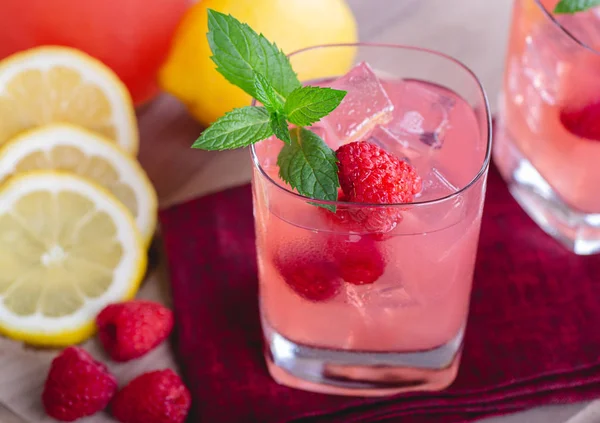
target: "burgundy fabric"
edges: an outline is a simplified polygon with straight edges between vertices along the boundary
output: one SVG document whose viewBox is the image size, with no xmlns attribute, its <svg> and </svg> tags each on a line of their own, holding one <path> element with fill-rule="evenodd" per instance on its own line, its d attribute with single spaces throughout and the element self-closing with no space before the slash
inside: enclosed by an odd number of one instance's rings
<svg viewBox="0 0 600 423">
<path fill-rule="evenodd" d="M 508 413 L 542 404 L 571 402 L 600 397 L 600 256 L 579 257 L 567 252 L 538 228 L 513 200 L 496 170 L 491 168 L 463 358 L 457 380 L 449 389 L 435 393 L 412 393 L 389 398 L 353 398 L 315 394 L 279 386 L 268 375 L 263 357 L 257 305 L 257 284 L 250 186 L 244 186 L 192 201 L 161 212 L 160 221 L 169 264 L 177 328 L 176 347 L 185 377 L 194 397 L 194 414 L 191 421 L 205 423 L 270 422 L 398 422 L 409 423 L 464 422 L 494 414 Z"/>
</svg>

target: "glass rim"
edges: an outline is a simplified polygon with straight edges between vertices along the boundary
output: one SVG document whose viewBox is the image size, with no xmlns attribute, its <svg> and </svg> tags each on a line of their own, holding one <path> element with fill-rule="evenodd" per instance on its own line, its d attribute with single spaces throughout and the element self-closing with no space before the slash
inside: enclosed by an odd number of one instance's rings
<svg viewBox="0 0 600 423">
<path fill-rule="evenodd" d="M 550 20 L 552 24 L 556 27 L 565 35 L 570 39 L 580 46 L 594 54 L 600 55 L 600 51 L 587 44 L 587 43 L 577 37 L 573 34 L 557 20 L 555 16 L 542 4 L 541 0 L 528 0 L 530 1 L 534 1 L 544 15 Z"/>
<path fill-rule="evenodd" d="M 486 138 L 486 152 L 479 170 L 465 186 L 445 196 L 423 201 L 415 201 L 404 203 L 362 203 L 334 200 L 336 201 L 314 199 L 300 194 L 278 183 L 266 172 L 259 162 L 254 143 L 250 147 L 253 164 L 264 178 L 272 184 L 287 193 L 301 200 L 322 206 L 338 206 L 358 208 L 379 208 L 433 205 L 451 200 L 472 188 L 486 174 L 491 161 L 492 139 L 492 117 L 488 98 L 482 83 L 472 70 L 460 61 L 444 53 L 426 48 L 398 44 L 359 42 L 357 43 L 340 43 L 316 45 L 297 50 L 287 55 L 289 57 L 305 52 L 322 48 L 343 47 L 365 47 L 390 48 L 417 51 L 437 56 L 454 63 L 470 75 L 477 86 L 484 102 L 486 121 L 486 134 L 480 134 Z M 252 104 L 257 100 L 253 99 Z"/>
</svg>

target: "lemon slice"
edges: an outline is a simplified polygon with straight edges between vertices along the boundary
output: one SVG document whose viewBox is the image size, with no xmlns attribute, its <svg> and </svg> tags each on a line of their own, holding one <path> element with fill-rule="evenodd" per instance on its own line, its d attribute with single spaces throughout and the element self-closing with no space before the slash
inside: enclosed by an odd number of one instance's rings
<svg viewBox="0 0 600 423">
<path fill-rule="evenodd" d="M 131 215 L 125 206 L 104 189 L 78 176 L 59 172 L 37 171 L 16 176 L 0 189 L 0 331 L 10 337 L 36 345 L 61 346 L 81 342 L 94 332 L 94 318 L 109 303 L 131 298 L 135 295 L 145 272 L 146 256 L 142 239 Z"/>
<path fill-rule="evenodd" d="M 63 124 L 54 124 L 22 133 L 0 148 L 0 183 L 6 182 L 7 178 L 16 173 L 41 169 L 66 171 L 91 179 L 108 190 L 130 210 L 142 235 L 148 244 L 153 236 L 156 225 L 157 209 L 157 198 L 154 188 L 138 162 L 123 152 L 104 137 L 73 125 Z"/>
<path fill-rule="evenodd" d="M 126 151 L 136 155 L 138 148 L 138 133 L 133 103 L 125 86 L 112 71 L 101 62 L 78 50 L 65 47 L 39 47 L 12 55 L 0 62 L 0 146 L 21 131 L 56 122 L 65 122 L 78 125 L 105 136 L 118 144 Z"/>
</svg>

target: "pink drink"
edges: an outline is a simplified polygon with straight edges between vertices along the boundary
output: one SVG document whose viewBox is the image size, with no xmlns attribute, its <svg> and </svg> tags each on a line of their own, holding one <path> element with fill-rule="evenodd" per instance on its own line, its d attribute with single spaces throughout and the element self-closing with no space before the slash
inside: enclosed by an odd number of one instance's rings
<svg viewBox="0 0 600 423">
<path fill-rule="evenodd" d="M 570 249 L 579 254 L 589 254 L 600 250 L 600 165 L 600 38 L 600 9 L 569 15 L 550 15 L 558 0 L 515 0 L 504 84 L 504 92 L 500 102 L 500 121 L 494 149 L 495 162 L 509 185 L 514 196 L 539 225 Z"/>
<path fill-rule="evenodd" d="M 299 388 L 332 393 L 362 395 L 379 395 L 415 389 L 442 389 L 451 383 L 456 375 L 468 309 L 482 211 L 488 151 L 486 124 L 467 101 L 453 91 L 428 82 L 388 77 L 380 80 L 367 64 L 360 63 L 348 75 L 321 84 L 349 91 L 340 108 L 312 128 L 334 149 L 345 143 L 357 140 L 367 140 L 408 161 L 416 168 L 423 180 L 423 188 L 412 204 L 371 206 L 338 202 L 337 215 L 292 192 L 278 176 L 277 155 L 282 146 L 280 140 L 270 139 L 257 144 L 254 150 L 255 168 L 253 181 L 260 287 L 260 302 L 270 372 L 278 382 Z M 378 213 L 391 208 L 402 214 L 402 221 L 385 233 L 375 232 L 346 218 L 353 213 Z M 373 283 L 357 284 L 356 276 L 376 274 Z"/>
</svg>

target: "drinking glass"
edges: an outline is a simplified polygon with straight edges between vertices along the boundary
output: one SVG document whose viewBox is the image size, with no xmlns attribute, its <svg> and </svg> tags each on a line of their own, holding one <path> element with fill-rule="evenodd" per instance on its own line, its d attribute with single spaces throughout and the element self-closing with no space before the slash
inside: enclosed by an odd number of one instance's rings
<svg viewBox="0 0 600 423">
<path fill-rule="evenodd" d="M 499 118 L 493 153 L 495 162 L 515 199 L 540 227 L 574 253 L 584 255 L 600 251 L 600 99 L 600 9 L 568 15 L 554 15 L 552 11 L 558 0 L 516 0 L 514 4 L 510 39 L 504 77 L 503 92 L 500 99 Z"/>
<path fill-rule="evenodd" d="M 475 75 L 458 61 L 434 51 L 395 45 L 355 44 L 315 46 L 290 55 L 292 65 L 306 83 L 354 89 L 334 113 L 313 127 L 334 150 L 341 143 L 339 131 L 361 121 L 360 139 L 368 139 L 411 163 L 421 175 L 423 190 L 411 204 L 367 204 L 321 201 L 303 197 L 282 182 L 278 175 L 277 155 L 283 144 L 277 139 L 267 139 L 252 146 L 253 172 L 253 195 L 258 257 L 260 310 L 265 343 L 265 356 L 271 376 L 280 383 L 305 390 L 347 395 L 386 395 L 404 391 L 441 389 L 453 382 L 458 368 L 469 304 L 491 149 L 491 119 L 485 92 Z M 366 84 L 365 99 L 379 96 L 372 91 L 382 88 L 394 104 L 392 122 L 362 121 L 365 115 L 380 116 L 367 104 L 362 104 L 358 73 L 367 71 L 365 61 L 380 79 Z M 354 51 L 354 63 L 364 63 L 345 76 L 330 74 L 326 68 L 318 73 L 305 73 L 297 59 L 309 64 L 329 55 L 348 56 L 347 50 Z M 402 219 L 384 230 L 352 224 L 352 218 L 366 217 L 379 224 L 391 215 Z M 322 206 L 335 207 L 335 213 Z"/>
</svg>

